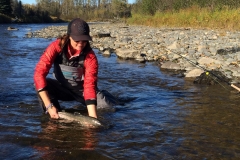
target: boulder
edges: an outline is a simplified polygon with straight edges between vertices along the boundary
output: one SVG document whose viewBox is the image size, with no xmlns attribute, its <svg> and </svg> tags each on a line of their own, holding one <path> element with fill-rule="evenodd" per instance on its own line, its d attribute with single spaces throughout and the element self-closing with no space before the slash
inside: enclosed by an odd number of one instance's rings
<svg viewBox="0 0 240 160">
<path fill-rule="evenodd" d="M 196 68 L 188 72 L 188 73 L 184 76 L 188 78 L 191 77 L 197 77 L 201 75 L 204 71 L 201 69 Z"/>
<path fill-rule="evenodd" d="M 227 83 L 225 82 L 230 82 L 230 79 L 228 78 L 219 71 L 210 71 L 208 72 L 203 72 L 200 76 L 196 77 L 196 79 L 194 81 L 195 84 L 202 84 L 213 85 L 218 84 L 222 82 Z"/>
<path fill-rule="evenodd" d="M 120 49 L 116 49 L 116 54 L 119 58 L 126 59 L 135 59 L 135 55 L 136 57 L 139 53 L 139 51 L 138 50 L 130 49 L 126 49 L 118 48 Z"/>
<path fill-rule="evenodd" d="M 165 62 L 161 65 L 162 70 L 163 69 L 169 69 L 180 70 L 181 68 L 179 64 L 169 61 Z"/>
<path fill-rule="evenodd" d="M 18 28 L 10 27 L 8 27 L 7 30 L 20 30 Z"/>
</svg>

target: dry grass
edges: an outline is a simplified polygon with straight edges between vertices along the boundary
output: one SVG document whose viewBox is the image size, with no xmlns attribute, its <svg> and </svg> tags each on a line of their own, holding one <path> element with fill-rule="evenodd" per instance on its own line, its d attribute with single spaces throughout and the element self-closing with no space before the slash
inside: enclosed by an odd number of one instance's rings
<svg viewBox="0 0 240 160">
<path fill-rule="evenodd" d="M 158 12 L 153 16 L 147 16 L 135 14 L 130 18 L 127 21 L 128 24 L 144 25 L 156 27 L 182 27 L 203 28 L 217 29 L 232 30 L 240 30 L 240 9 L 230 9 L 226 7 L 220 10 L 215 10 L 213 11 L 207 8 L 201 8 L 194 6 L 193 7 L 175 12 L 170 11 L 166 12 Z"/>
</svg>

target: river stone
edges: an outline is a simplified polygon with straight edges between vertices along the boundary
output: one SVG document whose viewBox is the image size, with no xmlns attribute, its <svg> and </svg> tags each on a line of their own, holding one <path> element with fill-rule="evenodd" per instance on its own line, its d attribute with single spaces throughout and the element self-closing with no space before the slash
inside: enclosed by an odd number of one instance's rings
<svg viewBox="0 0 240 160">
<path fill-rule="evenodd" d="M 174 42 L 166 48 L 168 48 L 168 49 L 172 50 L 176 50 L 180 48 L 180 46 L 177 42 L 176 40 L 175 42 Z"/>
<path fill-rule="evenodd" d="M 116 49 L 116 54 L 119 58 L 128 59 L 134 59 L 137 54 L 139 54 L 139 51 L 137 50 L 130 49 L 126 49 L 118 48 L 120 49 Z"/>
<path fill-rule="evenodd" d="M 232 76 L 236 77 L 240 77 L 240 75 L 239 71 L 235 69 L 236 70 L 232 70 Z"/>
<path fill-rule="evenodd" d="M 223 62 L 207 57 L 203 57 L 199 59 L 198 62 L 200 65 L 207 64 L 215 63 L 216 64 L 220 64 Z"/>
<path fill-rule="evenodd" d="M 220 68 L 220 64 L 218 64 L 212 63 L 214 64 L 210 64 L 207 66 L 208 70 L 218 70 L 216 69 Z"/>
<path fill-rule="evenodd" d="M 118 47 L 126 46 L 128 43 L 122 42 L 114 42 L 114 45 Z"/>
<path fill-rule="evenodd" d="M 106 57 L 110 57 L 111 55 L 111 54 L 110 50 L 105 50 L 102 55 Z"/>
<path fill-rule="evenodd" d="M 217 54 L 217 50 L 213 47 L 210 47 L 209 49 L 210 53 L 214 56 Z"/>
<path fill-rule="evenodd" d="M 179 64 L 169 61 L 165 62 L 161 65 L 161 68 L 166 69 L 172 69 L 177 70 L 181 69 L 181 66 Z"/>
<path fill-rule="evenodd" d="M 196 68 L 188 72 L 185 76 L 186 77 L 197 77 L 201 75 L 204 71 L 202 69 Z"/>
<path fill-rule="evenodd" d="M 206 72 L 203 72 L 200 76 L 196 77 L 196 80 L 195 78 L 194 83 L 199 84 L 216 85 L 214 84 L 224 83 L 222 82 L 226 83 L 226 82 L 230 83 L 230 80 L 224 75 L 219 71 L 210 71 L 212 72 L 207 72 L 209 74 L 206 74 Z"/>
<path fill-rule="evenodd" d="M 139 54 L 135 56 L 135 59 L 137 62 L 144 63 L 146 60 L 142 54 Z"/>
<path fill-rule="evenodd" d="M 27 38 L 32 38 L 33 36 L 33 32 L 28 32 L 25 34 Z"/>
<path fill-rule="evenodd" d="M 219 49 L 218 51 L 217 49 L 217 54 L 224 55 L 225 55 L 229 54 L 233 52 L 232 49 Z"/>
<path fill-rule="evenodd" d="M 97 34 L 93 34 L 93 37 L 101 38 L 106 37 L 111 37 L 110 33 L 95 33 Z"/>
<path fill-rule="evenodd" d="M 6 29 L 9 30 L 20 30 L 18 28 L 10 27 L 10 26 Z"/>
</svg>

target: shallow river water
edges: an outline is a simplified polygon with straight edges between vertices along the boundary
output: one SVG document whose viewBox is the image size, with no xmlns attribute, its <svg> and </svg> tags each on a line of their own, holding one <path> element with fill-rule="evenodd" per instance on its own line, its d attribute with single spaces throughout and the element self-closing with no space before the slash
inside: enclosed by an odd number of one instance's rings
<svg viewBox="0 0 240 160">
<path fill-rule="evenodd" d="M 240 159 L 240 96 L 236 91 L 228 86 L 223 87 L 219 85 L 211 86 L 197 85 L 187 81 L 178 74 L 173 72 L 160 70 L 159 66 L 154 63 L 141 64 L 130 61 L 119 60 L 114 54 L 110 57 L 104 57 L 100 54 L 96 54 L 99 61 L 99 80 L 98 84 L 100 89 L 106 89 L 122 101 L 121 105 L 114 106 L 115 111 L 100 111 L 99 116 L 105 121 L 109 123 L 109 127 L 98 129 L 84 128 L 76 123 L 65 122 L 58 120 L 51 120 L 48 116 L 43 114 L 38 104 L 33 85 L 33 74 L 35 65 L 44 50 L 53 39 L 24 38 L 25 33 L 37 30 L 52 24 L 27 24 L 11 26 L 16 27 L 19 31 L 7 31 L 8 25 L 0 25 L 0 79 L 0 159 L 28 159 L 96 159 L 100 160 L 111 159 L 200 159 Z M 71 108 L 75 104 L 65 105 Z"/>
</svg>

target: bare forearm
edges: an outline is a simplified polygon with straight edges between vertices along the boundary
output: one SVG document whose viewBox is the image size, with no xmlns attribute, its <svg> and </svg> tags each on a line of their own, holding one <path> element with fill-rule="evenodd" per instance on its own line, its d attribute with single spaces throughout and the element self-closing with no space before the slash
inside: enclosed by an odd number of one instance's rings
<svg viewBox="0 0 240 160">
<path fill-rule="evenodd" d="M 42 91 L 40 92 L 39 93 L 39 94 L 45 106 L 48 106 L 51 102 L 49 98 L 48 93 L 47 91 Z"/>
<path fill-rule="evenodd" d="M 59 115 L 58 115 L 56 107 L 51 105 L 51 103 L 50 99 L 48 95 L 48 92 L 46 91 L 43 91 L 39 92 L 39 94 L 45 106 L 50 106 L 48 105 L 53 106 L 47 109 L 47 110 L 51 118 L 53 118 L 58 119 L 59 117 Z"/>
<path fill-rule="evenodd" d="M 92 104 L 91 105 L 87 105 L 88 113 L 90 117 L 98 118 L 97 117 L 97 112 L 96 105 Z"/>
</svg>

